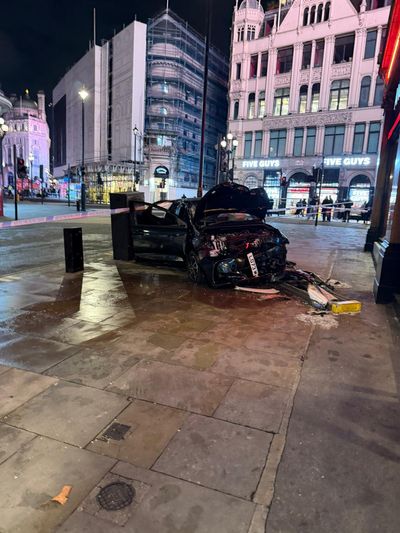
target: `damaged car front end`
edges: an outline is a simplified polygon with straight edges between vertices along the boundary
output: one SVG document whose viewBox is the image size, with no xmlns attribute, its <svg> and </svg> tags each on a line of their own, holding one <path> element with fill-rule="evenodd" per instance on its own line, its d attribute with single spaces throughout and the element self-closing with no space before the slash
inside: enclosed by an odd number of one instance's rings
<svg viewBox="0 0 400 533">
<path fill-rule="evenodd" d="M 178 260 L 185 261 L 190 279 L 196 283 L 207 282 L 209 286 L 216 288 L 258 281 L 279 281 L 284 275 L 288 240 L 279 230 L 263 222 L 268 208 L 263 190 L 252 190 L 237 184 L 226 182 L 213 188 L 201 199 L 186 199 L 160 202 L 147 207 L 135 208 L 133 218 L 133 242 L 135 255 L 138 259 L 144 251 L 159 258 L 174 257 Z"/>
</svg>

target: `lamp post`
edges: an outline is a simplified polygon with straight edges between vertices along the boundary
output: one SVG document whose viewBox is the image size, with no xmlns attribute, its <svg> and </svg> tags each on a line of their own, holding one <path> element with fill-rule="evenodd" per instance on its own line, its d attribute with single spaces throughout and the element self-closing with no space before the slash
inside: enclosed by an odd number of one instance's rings
<svg viewBox="0 0 400 533">
<path fill-rule="evenodd" d="M 137 151 L 137 136 L 139 133 L 139 131 L 135 124 L 134 130 L 133 128 L 134 140 L 134 183 L 133 190 L 136 190 L 136 182 L 137 176 L 136 171 Z"/>
<path fill-rule="evenodd" d="M 0 118 L 0 216 L 4 216 L 3 205 L 3 148 L 2 143 L 4 135 L 8 132 L 8 126 L 5 122 L 5 121 L 1 116 Z"/>
<path fill-rule="evenodd" d="M 29 155 L 30 169 L 30 194 L 32 197 L 33 179 L 33 166 L 34 156 L 32 152 L 31 151 Z"/>
<path fill-rule="evenodd" d="M 324 155 L 322 155 L 322 161 L 318 169 L 318 175 L 317 188 L 319 183 L 318 198 L 318 205 L 317 203 L 316 208 L 315 227 L 319 226 L 318 225 L 319 213 L 321 202 L 322 187 L 324 179 Z"/>
<path fill-rule="evenodd" d="M 82 122 L 81 120 L 82 126 L 82 156 L 81 161 L 82 159 L 81 174 L 81 210 L 86 211 L 85 183 L 84 181 L 85 171 L 84 165 L 85 163 L 85 106 L 85 102 L 89 95 L 88 91 L 83 87 L 78 93 L 82 101 Z"/>
</svg>

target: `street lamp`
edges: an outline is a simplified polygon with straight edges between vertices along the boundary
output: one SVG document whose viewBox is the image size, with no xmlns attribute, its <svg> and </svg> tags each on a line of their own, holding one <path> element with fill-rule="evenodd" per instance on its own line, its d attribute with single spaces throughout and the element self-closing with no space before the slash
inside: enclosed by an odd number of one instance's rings
<svg viewBox="0 0 400 533">
<path fill-rule="evenodd" d="M 82 101 L 82 155 L 81 178 L 81 210 L 86 211 L 85 185 L 84 179 L 85 171 L 84 167 L 85 161 L 85 139 L 84 135 L 85 131 L 85 102 L 89 95 L 88 91 L 83 87 L 78 93 Z"/>
<path fill-rule="evenodd" d="M 230 167 L 230 158 L 232 154 L 232 172 L 230 178 L 232 182 L 234 179 L 235 154 L 238 145 L 238 141 L 230 131 L 221 141 L 220 144 L 223 154 L 223 167 L 226 167 L 226 172 L 229 177 Z"/>
<path fill-rule="evenodd" d="M 135 124 L 134 130 L 133 128 L 134 140 L 134 185 L 133 189 L 136 190 L 136 181 L 137 177 L 136 170 L 137 150 L 137 136 L 139 133 L 139 131 Z"/>
<path fill-rule="evenodd" d="M 0 119 L 0 216 L 3 216 L 3 150 L 2 143 L 4 135 L 8 132 L 8 126 L 5 122 L 5 121 L 1 116 Z"/>
<path fill-rule="evenodd" d="M 31 151 L 29 155 L 30 169 L 30 193 L 32 196 L 33 178 L 33 166 L 34 156 L 32 152 Z"/>
</svg>

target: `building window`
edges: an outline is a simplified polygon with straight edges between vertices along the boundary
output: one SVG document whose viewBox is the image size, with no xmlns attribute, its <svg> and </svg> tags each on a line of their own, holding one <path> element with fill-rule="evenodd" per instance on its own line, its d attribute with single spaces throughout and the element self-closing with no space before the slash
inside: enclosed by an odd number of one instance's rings
<svg viewBox="0 0 400 533">
<path fill-rule="evenodd" d="M 329 126 L 325 127 L 324 150 L 324 155 L 342 155 L 343 151 L 344 136 L 345 130 L 345 126 L 341 125 L 335 126 Z"/>
<path fill-rule="evenodd" d="M 254 156 L 256 158 L 260 158 L 262 153 L 262 149 L 263 133 L 262 131 L 256 131 L 255 134 Z"/>
<path fill-rule="evenodd" d="M 319 4 L 317 11 L 317 20 L 316 22 L 318 23 L 322 22 L 323 14 L 323 4 Z"/>
<path fill-rule="evenodd" d="M 253 25 L 249 25 L 247 29 L 247 40 L 254 40 L 255 38 L 256 31 L 256 27 Z"/>
<path fill-rule="evenodd" d="M 310 68 L 311 61 L 311 57 L 312 43 L 310 42 L 306 42 L 308 43 L 304 43 L 303 47 L 302 64 L 302 69 L 306 69 Z"/>
<path fill-rule="evenodd" d="M 159 111 L 161 115 L 167 115 L 168 113 L 168 111 L 166 107 L 160 107 Z"/>
<path fill-rule="evenodd" d="M 265 77 L 267 76 L 268 60 L 268 53 L 266 52 L 264 53 L 262 53 L 261 60 L 261 66 L 260 75 L 261 77 Z"/>
<path fill-rule="evenodd" d="M 364 76 L 362 79 L 361 84 L 359 102 L 359 107 L 368 107 L 369 97 L 370 94 L 371 78 L 370 76 Z"/>
<path fill-rule="evenodd" d="M 367 33 L 366 44 L 365 48 L 364 59 L 367 59 L 374 58 L 375 54 L 376 45 L 377 37 L 377 30 L 368 30 Z"/>
<path fill-rule="evenodd" d="M 236 69 L 235 78 L 236 80 L 240 80 L 241 78 L 241 68 L 242 64 L 240 63 L 236 63 Z"/>
<path fill-rule="evenodd" d="M 248 119 L 254 119 L 255 117 L 255 93 L 250 93 L 248 99 Z"/>
<path fill-rule="evenodd" d="M 316 43 L 315 50 L 314 63 L 314 67 L 322 67 L 323 63 L 324 53 L 324 40 L 317 40 Z"/>
<path fill-rule="evenodd" d="M 263 118 L 265 115 L 265 91 L 261 91 L 259 92 L 258 109 L 258 118 Z"/>
<path fill-rule="evenodd" d="M 285 155 L 286 140 L 287 130 L 285 129 L 278 130 L 270 130 L 270 138 L 269 157 L 281 157 Z"/>
<path fill-rule="evenodd" d="M 253 133 L 251 132 L 247 132 L 245 133 L 244 148 L 244 158 L 248 158 L 247 159 L 251 158 L 252 145 L 252 141 Z"/>
<path fill-rule="evenodd" d="M 234 103 L 233 110 L 233 120 L 237 120 L 239 115 L 239 101 L 235 101 Z"/>
<path fill-rule="evenodd" d="M 369 10 L 378 9 L 387 6 L 391 5 L 392 1 L 390 0 L 367 0 L 367 5 L 366 9 Z"/>
<path fill-rule="evenodd" d="M 168 94 L 169 92 L 169 86 L 167 82 L 162 82 L 160 88 L 161 86 L 161 92 L 165 94 Z"/>
<path fill-rule="evenodd" d="M 305 155 L 307 156 L 311 156 L 315 155 L 316 130 L 316 127 L 307 127 L 306 144 L 305 151 Z"/>
<path fill-rule="evenodd" d="M 309 10 L 308 6 L 307 8 L 305 8 L 303 15 L 303 26 L 309 25 L 308 24 Z"/>
<path fill-rule="evenodd" d="M 304 128 L 295 128 L 294 141 L 293 152 L 293 156 L 297 156 L 298 157 L 302 155 L 302 149 L 304 133 Z"/>
<path fill-rule="evenodd" d="M 315 19 L 316 11 L 316 7 L 314 4 L 311 8 L 310 13 L 310 24 L 314 24 L 316 20 Z"/>
<path fill-rule="evenodd" d="M 331 87 L 330 95 L 329 110 L 333 110 L 346 109 L 348 104 L 349 86 L 349 82 L 348 78 L 343 80 L 337 80 L 332 82 Z"/>
<path fill-rule="evenodd" d="M 276 72 L 277 74 L 290 72 L 292 68 L 293 54 L 293 47 L 278 49 L 277 58 L 277 65 Z"/>
<path fill-rule="evenodd" d="M 378 75 L 376 82 L 374 98 L 374 102 L 373 105 L 376 106 L 381 106 L 383 102 L 384 88 L 384 83 L 382 78 Z"/>
<path fill-rule="evenodd" d="M 365 135 L 366 128 L 366 124 L 364 123 L 357 123 L 355 125 L 353 142 L 353 146 L 352 153 L 355 154 L 361 154 L 363 151 Z"/>
<path fill-rule="evenodd" d="M 240 43 L 240 41 L 244 41 L 244 34 L 245 30 L 244 26 L 240 26 L 238 29 L 237 34 L 237 39 Z"/>
<path fill-rule="evenodd" d="M 258 54 L 254 54 L 256 55 L 252 55 L 250 59 L 250 78 L 255 78 L 257 77 L 258 65 Z"/>
<path fill-rule="evenodd" d="M 305 113 L 307 109 L 307 104 L 308 86 L 303 84 L 300 88 L 299 99 L 299 113 Z"/>
<path fill-rule="evenodd" d="M 319 108 L 320 92 L 320 83 L 314 83 L 312 87 L 311 108 L 311 112 L 318 112 Z"/>
<path fill-rule="evenodd" d="M 372 154 L 373 154 L 378 152 L 380 132 L 380 126 L 381 128 L 380 122 L 371 122 L 370 125 L 369 130 L 367 150 L 367 153 Z"/>
<path fill-rule="evenodd" d="M 328 21 L 330 16 L 330 2 L 328 2 L 325 4 L 324 15 L 324 21 Z"/>
<path fill-rule="evenodd" d="M 273 114 L 276 116 L 287 115 L 289 108 L 289 96 L 290 92 L 289 88 L 275 89 L 274 103 L 274 107 Z"/>
<path fill-rule="evenodd" d="M 354 41 L 355 37 L 353 32 L 352 34 L 342 36 L 336 38 L 335 42 L 334 57 L 334 63 L 336 64 L 351 61 L 353 57 L 354 47 Z"/>
</svg>

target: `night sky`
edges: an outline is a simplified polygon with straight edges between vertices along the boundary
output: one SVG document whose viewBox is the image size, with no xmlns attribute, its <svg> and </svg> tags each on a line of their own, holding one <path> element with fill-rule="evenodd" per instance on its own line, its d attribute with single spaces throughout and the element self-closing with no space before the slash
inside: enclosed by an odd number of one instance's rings
<svg viewBox="0 0 400 533">
<path fill-rule="evenodd" d="M 74 64 L 87 50 L 89 41 L 92 37 L 92 9 L 96 6 L 97 22 L 97 41 L 111 38 L 115 28 L 118 32 L 124 24 L 130 24 L 136 13 L 138 21 L 145 22 L 166 7 L 166 0 L 5 0 L 0 7 L 0 84 L 5 94 L 16 93 L 20 94 L 28 87 L 34 96 L 39 89 L 45 90 L 47 97 L 51 97 L 51 90 L 68 68 Z M 228 56 L 232 10 L 235 0 L 213 0 L 213 27 L 212 42 Z M 170 0 L 170 8 L 200 32 L 205 35 L 206 18 L 205 9 L 207 0 Z"/>
</svg>

